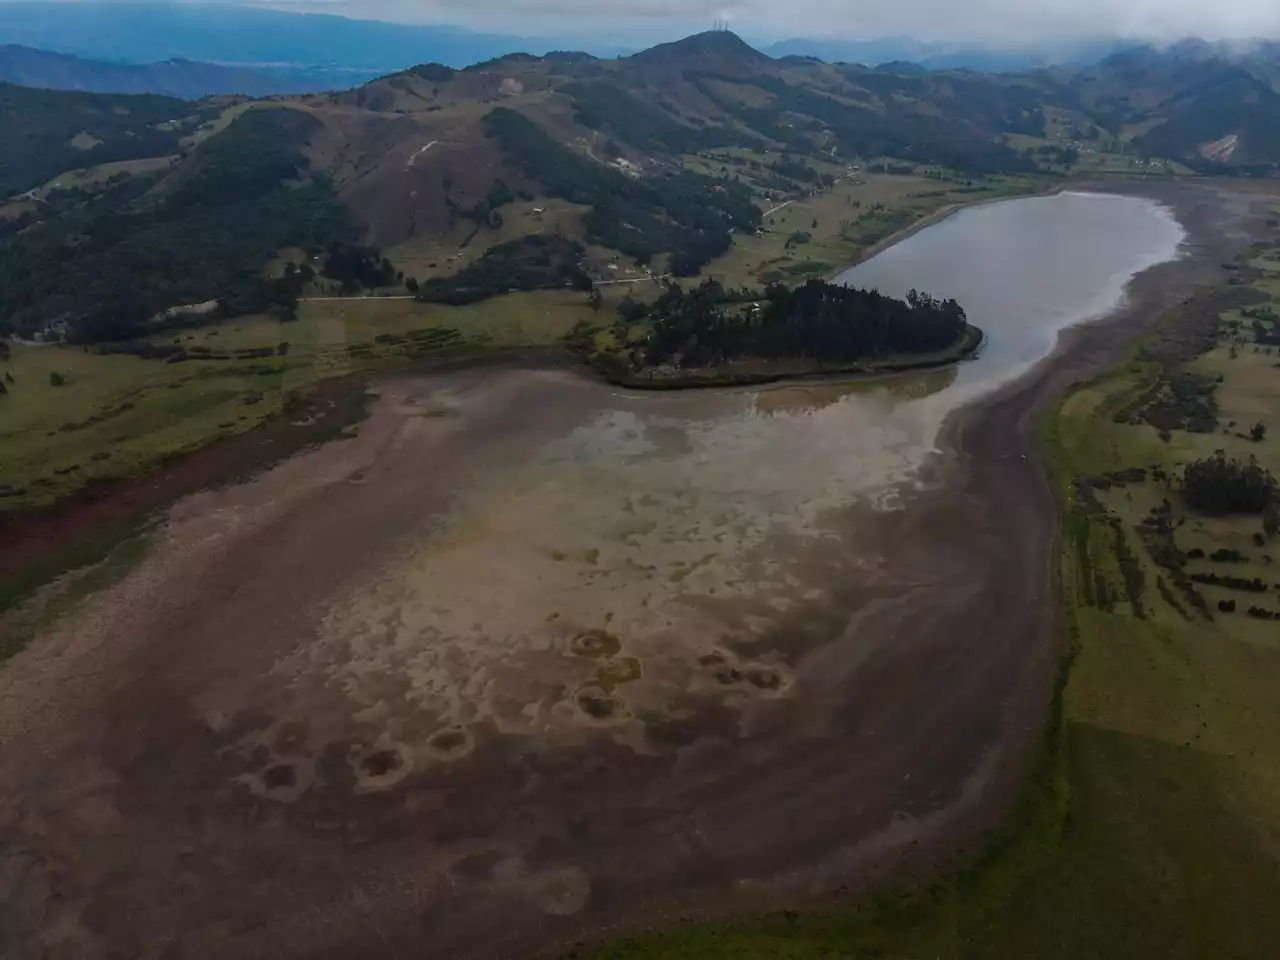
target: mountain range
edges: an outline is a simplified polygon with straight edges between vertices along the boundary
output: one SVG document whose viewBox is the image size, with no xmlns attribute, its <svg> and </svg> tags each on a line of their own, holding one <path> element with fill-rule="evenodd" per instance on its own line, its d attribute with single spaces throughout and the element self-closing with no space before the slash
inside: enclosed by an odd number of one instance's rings
<svg viewBox="0 0 1280 960">
<path fill-rule="evenodd" d="M 437 62 L 457 68 L 516 52 L 539 54 L 572 48 L 605 57 L 633 52 L 626 44 L 573 35 L 533 37 L 482 33 L 446 26 L 396 23 L 241 6 L 223 3 L 117 2 L 54 0 L 0 2 L 0 42 L 114 63 L 143 64 L 168 60 L 190 60 L 258 67 L 283 64 L 296 68 L 336 68 L 356 72 L 391 72 L 424 62 Z M 903 36 L 859 40 L 806 37 L 765 43 L 759 48 L 772 57 L 799 56 L 874 66 L 891 62 L 914 62 L 932 69 L 971 69 L 983 71 L 1015 71 L 1056 64 L 1094 62 L 1128 44 L 1113 38 L 1040 42 L 1016 45 L 927 42 Z"/>
<path fill-rule="evenodd" d="M 347 89 L 375 78 L 378 72 L 309 67 L 239 67 L 182 59 L 144 64 L 113 63 L 93 60 L 12 44 L 0 45 L 0 82 L 47 89 L 104 93 L 157 94 L 191 100 L 219 94 L 237 94 L 258 97 L 280 94 Z"/>
<path fill-rule="evenodd" d="M 518 51 L 540 53 L 563 48 L 584 49 L 606 57 L 627 51 L 622 45 L 565 37 L 534 37 L 481 33 L 448 26 L 393 23 L 323 14 L 290 12 L 229 3 L 113 2 L 70 2 L 66 0 L 26 0 L 22 2 L 0 2 L 0 41 L 107 62 L 141 64 L 176 59 L 255 67 L 274 66 L 339 68 L 345 70 L 387 73 L 425 62 L 437 62 L 457 68 Z"/>
<path fill-rule="evenodd" d="M 1060 177 L 1084 153 L 1106 154 L 1146 170 L 1148 157 L 1200 174 L 1273 175 L 1280 169 L 1280 49 L 1268 43 L 1239 48 L 1200 43 L 1130 49 L 1083 68 L 1062 66 L 1012 74 L 832 64 L 800 56 L 770 57 L 728 32 L 712 32 L 609 60 L 582 53 L 512 54 L 461 69 L 424 63 L 348 90 L 254 100 L 227 97 L 188 102 L 168 97 L 65 93 L 0 84 L 0 202 L 0 301 L 0 319 L 23 328 L 108 309 L 109 317 L 149 315 L 173 305 L 222 298 L 231 312 L 263 309 L 262 265 L 283 249 L 373 251 L 436 235 L 465 246 L 478 231 L 513 242 L 545 230 L 533 210 L 558 205 L 557 242 L 589 246 L 689 276 L 729 250 L 735 231 L 755 228 L 770 197 L 803 195 L 860 164 L 944 172 L 953 178 Z M 445 299 L 484 296 L 518 283 L 545 283 L 547 264 L 564 264 L 573 248 L 540 244 L 470 273 L 424 262 L 420 279 Z M 351 275 L 381 276 L 377 253 L 342 253 Z"/>
</svg>

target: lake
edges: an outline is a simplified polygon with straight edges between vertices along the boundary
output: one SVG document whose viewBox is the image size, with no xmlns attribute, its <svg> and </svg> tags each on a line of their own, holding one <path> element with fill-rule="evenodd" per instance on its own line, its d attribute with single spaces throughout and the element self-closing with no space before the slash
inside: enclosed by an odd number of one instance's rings
<svg viewBox="0 0 1280 960">
<path fill-rule="evenodd" d="M 977 362 L 963 366 L 958 384 L 968 397 L 1018 374 L 1049 353 L 1062 329 L 1106 313 L 1121 301 L 1127 281 L 1137 272 L 1175 257 L 1185 232 L 1166 209 L 1147 199 L 1102 194 L 1065 192 L 1050 196 L 1017 199 L 969 208 L 912 236 L 838 277 L 840 282 L 901 297 L 913 287 L 937 296 L 954 298 L 965 308 L 971 322 L 985 330 L 989 340 Z"/>
<path fill-rule="evenodd" d="M 636 742 L 638 716 L 660 714 L 707 681 L 696 660 L 725 637 L 744 643 L 830 597 L 832 590 L 882 563 L 851 527 L 862 509 L 893 509 L 933 453 L 941 423 L 957 405 L 1011 378 L 1051 351 L 1060 330 L 1113 308 L 1133 273 L 1176 255 L 1184 232 L 1166 210 L 1141 198 L 1066 193 L 972 207 L 918 233 L 845 274 L 843 280 L 901 296 L 911 287 L 958 300 L 989 338 L 979 357 L 956 368 L 877 381 L 800 383 L 762 388 L 653 394 L 622 390 L 559 371 L 470 372 L 405 379 L 386 388 L 407 422 L 378 482 L 376 467 L 358 495 L 398 544 L 396 555 L 332 597 L 319 632 L 337 660 L 350 658 L 338 675 L 360 702 L 375 702 L 380 678 L 394 668 L 411 676 L 413 715 L 464 727 L 492 722 L 505 732 L 573 737 L 607 724 L 622 741 Z M 565 651 L 586 631 L 605 631 L 627 659 L 606 677 L 592 655 L 566 658 Z M 416 474 L 450 491 L 448 510 L 421 511 L 418 492 L 402 478 Z M 761 648 L 756 668 L 775 670 L 777 657 Z M 591 716 L 579 709 L 584 689 L 590 692 Z"/>
</svg>

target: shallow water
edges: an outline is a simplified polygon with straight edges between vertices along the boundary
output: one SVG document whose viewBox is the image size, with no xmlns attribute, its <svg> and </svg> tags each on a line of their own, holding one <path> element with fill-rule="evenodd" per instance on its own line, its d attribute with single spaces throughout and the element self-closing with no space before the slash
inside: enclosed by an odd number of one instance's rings
<svg viewBox="0 0 1280 960">
<path fill-rule="evenodd" d="M 787 612 L 822 603 L 837 565 L 842 577 L 874 576 L 881 559 L 842 541 L 839 525 L 852 504 L 892 507 L 933 450 L 940 423 L 955 406 L 1014 377 L 1051 351 L 1060 330 L 1113 308 L 1132 274 L 1176 255 L 1184 232 L 1164 208 L 1137 198 L 1068 193 L 971 208 L 912 237 L 844 275 L 844 281 L 902 294 L 912 287 L 959 300 L 989 339 L 979 358 L 953 369 L 874 382 L 803 383 L 759 389 L 633 394 L 557 373 L 511 373 L 503 380 L 438 377 L 407 384 L 415 402 L 454 409 L 467 435 L 509 438 L 451 468 L 458 478 L 453 510 L 374 579 L 351 587 L 329 612 L 323 630 L 335 653 L 331 676 L 365 707 L 379 702 L 379 677 L 401 672 L 410 682 L 406 700 L 437 724 L 489 723 L 508 733 L 569 734 L 585 726 L 615 725 L 620 739 L 638 736 L 629 723 L 640 714 L 661 711 L 707 682 L 696 664 L 714 648 L 753 651 L 755 670 L 779 666 L 758 643 Z M 629 664 L 622 686 L 600 680 L 600 664 L 573 654 L 574 637 L 602 628 L 618 638 Z M 611 716 L 583 715 L 581 697 L 606 698 L 613 703 Z M 493 408 L 498 390 L 512 397 Z"/>
<path fill-rule="evenodd" d="M 1186 234 L 1168 210 L 1147 199 L 1101 194 L 1066 192 L 1051 196 L 1017 199 L 966 209 L 892 247 L 840 276 L 839 282 L 901 296 L 913 287 L 940 297 L 955 298 L 966 310 L 971 322 L 983 328 L 989 338 L 978 361 L 962 366 L 956 386 L 968 397 L 1006 381 L 1051 352 L 1062 329 L 1106 313 L 1121 301 L 1129 278 L 1150 266 L 1174 258 Z"/>
</svg>

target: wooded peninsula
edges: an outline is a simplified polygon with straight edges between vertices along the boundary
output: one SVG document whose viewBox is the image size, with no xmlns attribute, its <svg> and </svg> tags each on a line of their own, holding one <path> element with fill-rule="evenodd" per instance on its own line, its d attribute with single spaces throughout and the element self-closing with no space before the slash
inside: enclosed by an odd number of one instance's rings
<svg viewBox="0 0 1280 960">
<path fill-rule="evenodd" d="M 904 299 L 815 279 L 793 288 L 779 283 L 762 288 L 730 290 L 710 279 L 688 290 L 675 283 L 652 304 L 624 301 L 619 307 L 619 325 L 628 331 L 624 354 L 608 353 L 596 357 L 606 375 L 621 382 L 661 387 L 752 382 L 813 374 L 873 372 L 943 365 L 972 354 L 982 342 L 982 332 L 968 323 L 964 309 L 953 299 L 940 300 L 912 289 Z"/>
</svg>

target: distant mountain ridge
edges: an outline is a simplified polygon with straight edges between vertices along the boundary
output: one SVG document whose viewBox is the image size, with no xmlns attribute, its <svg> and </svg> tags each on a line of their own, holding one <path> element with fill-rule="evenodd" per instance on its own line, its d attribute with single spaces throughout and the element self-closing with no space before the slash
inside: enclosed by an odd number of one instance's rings
<svg viewBox="0 0 1280 960">
<path fill-rule="evenodd" d="M 157 94 L 191 100 L 219 94 L 234 94 L 258 97 L 273 95 L 349 89 L 373 78 L 370 72 L 297 68 L 254 69 L 178 59 L 140 65 L 103 62 L 11 44 L 0 45 L 0 82 L 45 89 L 116 94 Z"/>
<path fill-rule="evenodd" d="M 63 2 L 59 0 L 0 2 L 0 41 L 98 60 L 137 64 L 179 59 L 245 66 L 337 67 L 341 69 L 388 73 L 431 61 L 458 68 L 517 52 L 541 54 L 557 49 L 586 47 L 591 53 L 608 57 L 631 51 L 608 43 L 588 43 L 564 37 L 535 38 L 474 32 L 450 26 L 401 24 L 374 20 L 355 20 L 329 14 L 288 12 L 228 3 L 116 2 Z"/>
<path fill-rule="evenodd" d="M 920 41 L 908 36 L 891 36 L 871 39 L 846 39 L 811 37 L 792 38 L 765 45 L 761 49 L 771 57 L 807 56 L 831 63 L 854 63 L 874 67 L 895 63 L 909 63 L 933 70 L 963 69 L 998 73 L 1021 72 L 1048 66 L 1093 64 L 1114 53 L 1135 45 L 1135 41 L 1115 38 L 1009 45 Z"/>
</svg>

